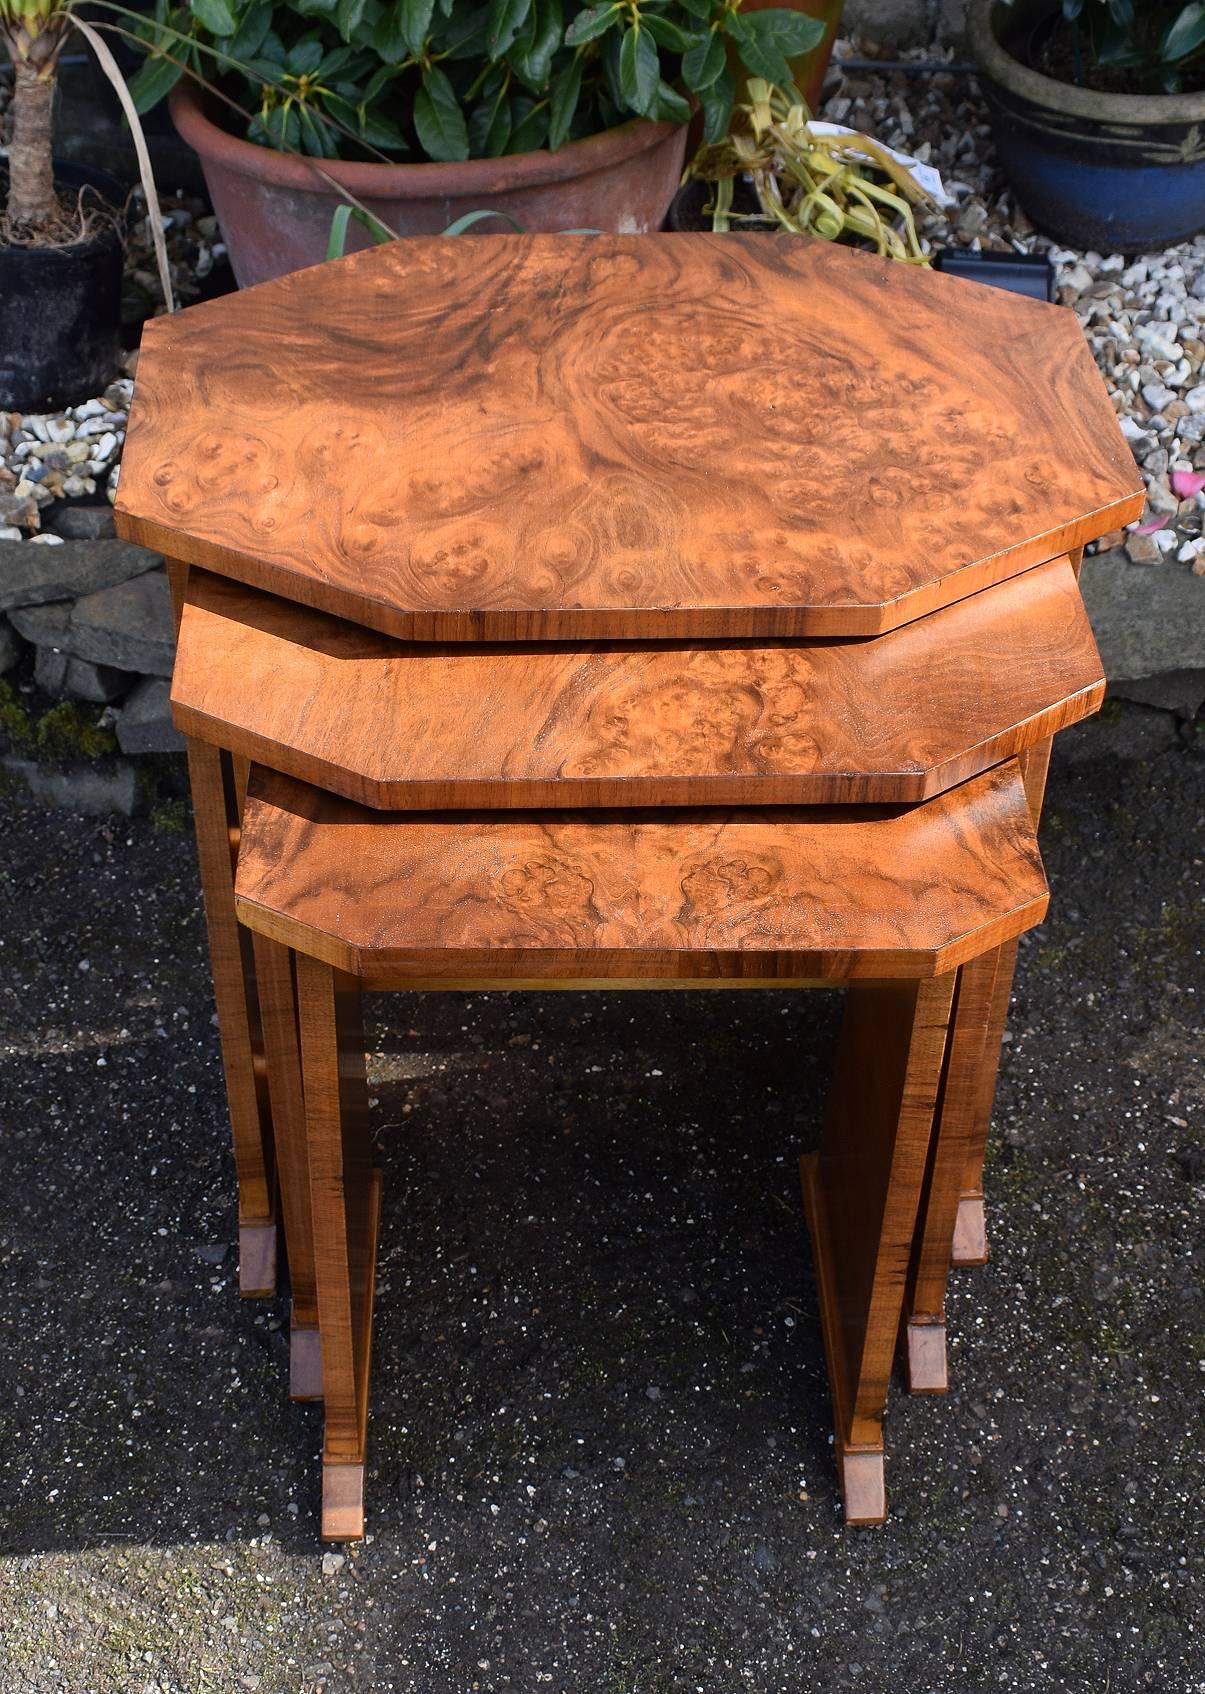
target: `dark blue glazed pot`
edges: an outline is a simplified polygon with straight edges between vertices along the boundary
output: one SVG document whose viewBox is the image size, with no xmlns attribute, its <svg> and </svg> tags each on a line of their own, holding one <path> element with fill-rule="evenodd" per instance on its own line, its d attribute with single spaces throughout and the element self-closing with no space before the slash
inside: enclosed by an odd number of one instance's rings
<svg viewBox="0 0 1205 1694">
<path fill-rule="evenodd" d="M 1008 43 L 1022 38 L 1049 7 L 1049 0 L 972 0 L 967 27 L 1000 161 L 1025 212 L 1040 230 L 1065 245 L 1102 252 L 1155 250 L 1187 239 L 1205 228 L 1205 93 L 1136 96 L 1099 93 L 1050 78 L 1028 68 L 1008 51 Z"/>
</svg>

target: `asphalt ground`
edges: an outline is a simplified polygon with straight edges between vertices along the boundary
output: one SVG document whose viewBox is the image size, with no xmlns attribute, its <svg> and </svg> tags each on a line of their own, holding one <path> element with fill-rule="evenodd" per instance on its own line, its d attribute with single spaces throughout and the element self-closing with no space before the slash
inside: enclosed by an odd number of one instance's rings
<svg viewBox="0 0 1205 1694">
<path fill-rule="evenodd" d="M 950 1311 L 952 1393 L 942 1402 L 893 1394 L 887 1429 L 890 1521 L 880 1530 L 846 1530 L 839 1516 L 815 1296 L 798 1199 L 797 1154 L 815 1140 L 840 997 L 813 993 L 389 997 L 371 1003 L 373 1101 L 386 1184 L 371 1435 L 370 1540 L 344 1558 L 317 1544 L 319 1413 L 285 1399 L 287 1303 L 238 1300 L 234 1192 L 191 839 L 168 809 L 129 822 L 5 807 L 0 818 L 0 1682 L 3 1694 L 296 1694 L 307 1691 L 757 1694 L 853 1688 L 897 1694 L 963 1694 L 966 1690 L 1205 1691 L 1205 1545 L 1202 927 L 1205 791 L 1200 743 L 1167 713 L 1117 703 L 1058 742 L 1043 832 L 1053 915 L 1023 947 L 988 1165 L 990 1265 L 954 1274 Z"/>
</svg>

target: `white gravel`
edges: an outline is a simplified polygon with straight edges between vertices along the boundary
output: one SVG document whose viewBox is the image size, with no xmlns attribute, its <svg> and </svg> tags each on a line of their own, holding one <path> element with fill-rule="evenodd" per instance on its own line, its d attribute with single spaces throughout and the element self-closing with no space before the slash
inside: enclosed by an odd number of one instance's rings
<svg viewBox="0 0 1205 1694">
<path fill-rule="evenodd" d="M 1057 267 L 1058 299 L 1077 314 L 1148 487 L 1148 509 L 1142 524 L 1127 538 L 1117 531 L 1101 540 L 1101 548 L 1125 542 L 1130 560 L 1141 565 L 1181 563 L 1205 576 L 1205 544 L 1201 543 L 1205 474 L 1205 235 L 1161 253 L 1132 258 L 1061 248 L 1039 235 L 1018 205 L 996 166 L 987 116 L 973 80 L 960 71 L 929 73 L 842 71 L 840 59 L 862 56 L 858 42 L 839 42 L 821 115 L 863 130 L 939 169 L 956 206 L 920 220 L 921 236 L 931 251 L 943 246 L 1047 253 Z M 903 59 L 954 62 L 954 49 L 925 48 L 900 55 Z"/>
</svg>

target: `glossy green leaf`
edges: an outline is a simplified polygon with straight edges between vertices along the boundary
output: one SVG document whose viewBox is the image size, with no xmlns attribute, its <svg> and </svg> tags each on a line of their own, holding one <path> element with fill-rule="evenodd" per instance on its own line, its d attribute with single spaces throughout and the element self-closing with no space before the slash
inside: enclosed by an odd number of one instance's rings
<svg viewBox="0 0 1205 1694">
<path fill-rule="evenodd" d="M 243 15 L 238 27 L 230 42 L 227 50 L 233 58 L 240 59 L 255 56 L 261 49 L 271 26 L 272 14 L 271 0 L 255 0 Z"/>
<path fill-rule="evenodd" d="M 727 132 L 735 99 L 735 86 L 730 73 L 726 70 L 708 88 L 700 92 L 699 98 L 704 114 L 704 140 L 709 143 L 721 141 Z"/>
<path fill-rule="evenodd" d="M 389 84 L 401 74 L 397 67 L 392 65 L 382 65 L 372 74 L 364 88 L 363 95 L 363 100 L 366 105 L 371 104 Z"/>
<path fill-rule="evenodd" d="M 327 94 L 324 99 L 324 111 L 333 123 L 349 136 L 354 137 L 360 133 L 361 125 L 361 113 L 353 90 L 351 97 L 343 93 L 335 93 Z"/>
<path fill-rule="evenodd" d="M 656 91 L 651 115 L 658 121 L 682 124 L 689 122 L 692 112 L 690 102 L 662 78 Z"/>
<path fill-rule="evenodd" d="M 401 15 L 402 34 L 411 54 L 416 56 L 421 53 L 431 28 L 434 10 L 434 0 L 394 0 Z"/>
<path fill-rule="evenodd" d="M 613 2 L 589 7 L 578 13 L 565 31 L 565 43 L 569 46 L 577 46 L 600 36 L 613 27 L 619 20 L 621 15 L 619 6 Z"/>
<path fill-rule="evenodd" d="M 364 16 L 366 0 L 338 0 L 335 12 L 335 24 L 344 41 L 350 41 Z"/>
<path fill-rule="evenodd" d="M 228 0 L 190 0 L 190 8 L 192 15 L 204 30 L 216 36 L 221 37 L 233 35 L 238 24 L 233 7 Z"/>
<path fill-rule="evenodd" d="M 341 73 L 346 72 L 349 66 L 354 66 L 360 57 L 358 50 L 345 43 L 324 54 L 318 66 L 318 77 L 324 84 L 335 86 Z"/>
<path fill-rule="evenodd" d="M 279 63 L 261 56 L 247 61 L 244 68 L 250 77 L 269 86 L 279 86 L 283 83 L 284 75 L 283 66 Z"/>
<path fill-rule="evenodd" d="M 797 12 L 775 9 L 753 13 L 730 12 L 726 14 L 724 27 L 737 45 L 740 57 L 747 70 L 774 83 L 785 84 L 792 82 L 792 72 L 786 58 L 808 51 L 822 39 L 825 27 L 822 22 Z"/>
<path fill-rule="evenodd" d="M 567 139 L 579 99 L 582 79 L 582 61 L 576 55 L 553 81 L 550 98 L 548 146 L 553 150 L 559 148 Z"/>
<path fill-rule="evenodd" d="M 150 110 L 167 94 L 183 74 L 183 67 L 160 55 L 146 58 L 137 71 L 129 80 L 128 86 L 137 111 L 141 114 Z"/>
<path fill-rule="evenodd" d="M 332 156 L 335 150 L 334 138 L 327 125 L 318 118 L 308 106 L 302 104 L 298 109 L 299 131 L 302 150 L 306 155 L 323 158 Z"/>
<path fill-rule="evenodd" d="M 660 67 L 655 45 L 647 32 L 642 29 L 630 28 L 624 32 L 620 45 L 619 64 L 620 89 L 624 101 L 631 110 L 641 115 L 648 115 L 653 107 L 660 78 Z"/>
<path fill-rule="evenodd" d="M 697 93 L 711 87 L 726 67 L 727 57 L 724 43 L 718 32 L 709 31 L 706 35 L 693 41 L 682 58 L 682 75 L 688 86 Z"/>
<path fill-rule="evenodd" d="M 293 77 L 311 76 L 318 68 L 324 56 L 322 42 L 316 34 L 308 34 L 288 50 L 285 60 L 285 70 Z"/>
<path fill-rule="evenodd" d="M 534 0 L 529 17 L 531 28 L 524 41 L 517 44 L 508 59 L 519 79 L 529 88 L 542 93 L 547 87 L 555 54 L 561 44 L 563 33 L 563 20 L 560 0 Z"/>
<path fill-rule="evenodd" d="M 533 0 L 491 0 L 486 31 L 486 38 L 491 58 L 500 59 L 510 50 L 520 30 L 526 22 Z"/>
<path fill-rule="evenodd" d="M 620 53 L 622 41 L 622 32 L 612 31 L 603 38 L 600 56 L 605 85 L 597 94 L 600 110 L 606 113 L 605 101 L 609 100 L 613 114 L 612 123 L 624 121 L 630 116 L 620 80 Z"/>
<path fill-rule="evenodd" d="M 641 8 L 640 15 L 641 30 L 650 35 L 656 44 L 676 53 L 684 53 L 691 43 L 692 37 L 669 17 Z"/>
<path fill-rule="evenodd" d="M 471 157 L 497 157 L 506 152 L 510 137 L 512 123 L 509 103 L 503 90 L 493 99 L 480 102 L 470 113 L 467 124 Z"/>
<path fill-rule="evenodd" d="M 295 152 L 300 151 L 300 127 L 296 105 L 292 103 L 286 107 L 282 105 L 273 107 L 265 116 L 253 120 L 249 128 L 249 135 L 252 140 L 286 151 Z"/>
<path fill-rule="evenodd" d="M 1163 55 L 1165 59 L 1174 63 L 1194 52 L 1205 42 L 1205 0 L 1189 0 L 1173 21 L 1163 40 Z"/>
<path fill-rule="evenodd" d="M 432 34 L 432 44 L 441 55 L 451 60 L 473 59 L 483 63 L 488 57 L 486 34 L 488 23 L 488 7 L 483 6 L 455 14 L 448 20 L 439 20 Z"/>
<path fill-rule="evenodd" d="M 373 32 L 372 47 L 386 65 L 395 66 L 405 61 L 411 54 L 406 35 L 403 9 L 400 3 L 386 7 Z"/>
<path fill-rule="evenodd" d="M 463 113 L 447 75 L 438 66 L 430 66 L 424 71 L 422 85 L 414 96 L 413 117 L 419 139 L 429 158 L 438 161 L 459 161 L 469 157 L 468 133 Z"/>
<path fill-rule="evenodd" d="M 360 116 L 358 127 L 361 137 L 369 145 L 383 151 L 405 152 L 409 151 L 407 139 L 397 124 L 383 114 L 367 111 Z"/>
<path fill-rule="evenodd" d="M 521 115 L 519 109 L 520 103 L 516 100 L 513 104 L 512 114 L 514 122 L 508 151 L 512 154 L 534 151 L 546 146 L 549 136 L 549 104 L 546 100 L 531 106 L 530 110 Z"/>
</svg>

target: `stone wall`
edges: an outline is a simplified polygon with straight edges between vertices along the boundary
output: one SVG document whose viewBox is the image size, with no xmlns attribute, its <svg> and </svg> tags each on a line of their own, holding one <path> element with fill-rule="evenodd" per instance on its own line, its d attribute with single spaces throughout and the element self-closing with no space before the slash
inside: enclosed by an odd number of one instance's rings
<svg viewBox="0 0 1205 1694">
<path fill-rule="evenodd" d="M 162 557 L 116 538 L 109 506 L 66 507 L 34 541 L 0 540 L 0 670 L 6 681 L 2 760 L 9 779 L 42 801 L 62 798 L 86 810 L 131 810 L 136 794 L 133 768 L 119 755 L 176 752 L 184 746 L 170 719 L 169 683 L 174 651 L 174 622 Z M 83 755 L 93 759 L 74 770 L 70 737 L 73 726 Z M 111 749 L 119 757 L 93 760 Z M 71 703 L 78 711 L 54 710 Z"/>
</svg>

